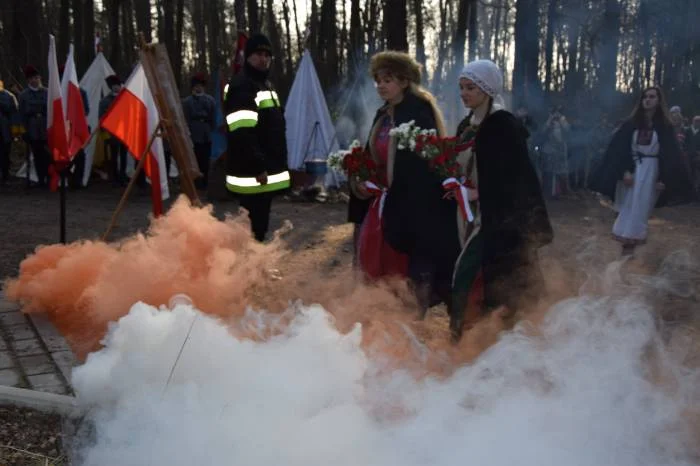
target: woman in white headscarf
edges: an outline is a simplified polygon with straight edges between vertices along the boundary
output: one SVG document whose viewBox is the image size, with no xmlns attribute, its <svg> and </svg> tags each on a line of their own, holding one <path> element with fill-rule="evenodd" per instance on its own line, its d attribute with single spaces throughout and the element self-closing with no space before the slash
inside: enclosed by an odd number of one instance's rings
<svg viewBox="0 0 700 466">
<path fill-rule="evenodd" d="M 457 215 L 463 250 L 454 269 L 451 317 L 452 338 L 458 341 L 464 329 L 469 327 L 480 317 L 482 309 L 489 310 L 500 308 L 508 312 L 515 312 L 516 306 L 537 300 L 543 289 L 544 282 L 537 259 L 537 249 L 552 241 L 553 234 L 537 176 L 528 155 L 527 140 L 529 134 L 516 117 L 504 109 L 503 93 L 503 74 L 496 64 L 488 60 L 477 60 L 466 65 L 459 77 L 460 96 L 471 113 L 458 125 L 457 136 L 465 149 L 460 153 L 460 161 L 469 191 L 474 220 L 470 222 Z M 483 304 L 479 295 L 483 285 Z"/>
</svg>

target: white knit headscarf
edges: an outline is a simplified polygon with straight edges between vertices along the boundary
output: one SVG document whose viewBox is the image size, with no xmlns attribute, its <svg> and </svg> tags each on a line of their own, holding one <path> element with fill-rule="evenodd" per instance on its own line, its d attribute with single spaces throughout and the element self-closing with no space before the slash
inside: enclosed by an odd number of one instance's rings
<svg viewBox="0 0 700 466">
<path fill-rule="evenodd" d="M 463 69 L 459 77 L 469 79 L 480 88 L 483 92 L 492 97 L 494 105 L 502 108 L 506 105 L 502 95 L 503 91 L 504 81 L 503 74 L 499 67 L 493 61 L 483 59 L 470 62 Z"/>
</svg>

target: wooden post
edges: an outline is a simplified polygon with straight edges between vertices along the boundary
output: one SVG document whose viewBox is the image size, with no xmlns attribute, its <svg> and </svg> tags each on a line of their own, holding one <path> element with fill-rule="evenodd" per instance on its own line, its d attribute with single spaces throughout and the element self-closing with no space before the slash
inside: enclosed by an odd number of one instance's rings
<svg viewBox="0 0 700 466">
<path fill-rule="evenodd" d="M 201 205 L 194 183 L 194 178 L 201 176 L 196 158 L 188 135 L 189 133 L 182 108 L 178 89 L 166 49 L 163 44 L 146 44 L 142 34 L 140 38 L 141 42 L 140 59 L 161 118 L 163 132 L 169 144 L 173 158 L 177 164 L 180 174 L 180 185 L 182 190 L 189 198 L 193 205 Z"/>
<path fill-rule="evenodd" d="M 147 157 L 155 138 L 159 135 L 161 124 L 160 124 L 153 133 L 150 138 L 145 149 L 141 155 L 141 156 L 133 174 L 113 214 L 108 228 L 102 237 L 102 241 L 106 241 L 109 235 L 115 226 L 119 215 L 125 206 L 127 199 L 140 173 L 143 169 Z"/>
</svg>

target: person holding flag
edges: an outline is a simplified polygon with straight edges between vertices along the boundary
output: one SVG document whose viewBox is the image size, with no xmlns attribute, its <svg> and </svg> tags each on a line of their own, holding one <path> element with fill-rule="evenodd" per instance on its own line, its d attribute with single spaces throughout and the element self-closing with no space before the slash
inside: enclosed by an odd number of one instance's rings
<svg viewBox="0 0 700 466">
<path fill-rule="evenodd" d="M 224 112 L 228 129 L 228 152 L 226 162 L 226 186 L 229 191 L 240 196 L 240 205 L 248 211 L 254 238 L 260 242 L 264 241 L 268 231 L 272 199 L 275 194 L 290 187 L 290 176 L 287 165 L 287 151 L 284 112 L 279 98 L 268 78 L 272 57 L 271 43 L 267 37 L 261 34 L 254 34 L 247 40 L 245 48 L 245 61 L 242 72 L 232 78 L 225 96 Z"/>
</svg>

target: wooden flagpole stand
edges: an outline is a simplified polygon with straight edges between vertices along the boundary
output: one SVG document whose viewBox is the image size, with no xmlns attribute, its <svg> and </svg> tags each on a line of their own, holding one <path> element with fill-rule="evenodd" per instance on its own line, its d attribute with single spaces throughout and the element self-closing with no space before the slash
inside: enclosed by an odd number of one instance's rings
<svg viewBox="0 0 700 466">
<path fill-rule="evenodd" d="M 116 224 L 117 219 L 123 208 L 140 172 L 144 169 L 145 160 L 156 137 L 161 137 L 168 141 L 173 159 L 177 165 L 179 171 L 181 191 L 189 198 L 191 204 L 195 206 L 201 205 L 193 180 L 201 175 L 196 158 L 190 141 L 188 137 L 189 133 L 182 108 L 178 89 L 165 46 L 161 44 L 147 44 L 141 32 L 139 36 L 140 50 L 140 60 L 150 89 L 160 116 L 160 121 L 156 130 L 151 136 L 143 153 L 142 153 L 134 173 L 113 214 L 108 228 L 102 237 L 105 242 Z"/>
<path fill-rule="evenodd" d="M 182 107 L 178 84 L 175 79 L 166 47 L 162 43 L 147 44 L 142 33 L 139 33 L 139 40 L 141 45 L 140 54 L 140 60 L 142 65 L 161 118 L 163 133 L 169 144 L 172 156 L 176 163 L 179 171 L 181 189 L 188 197 L 192 205 L 197 206 L 201 205 L 194 183 L 194 179 L 202 176 L 189 136 L 189 131 Z"/>
</svg>

